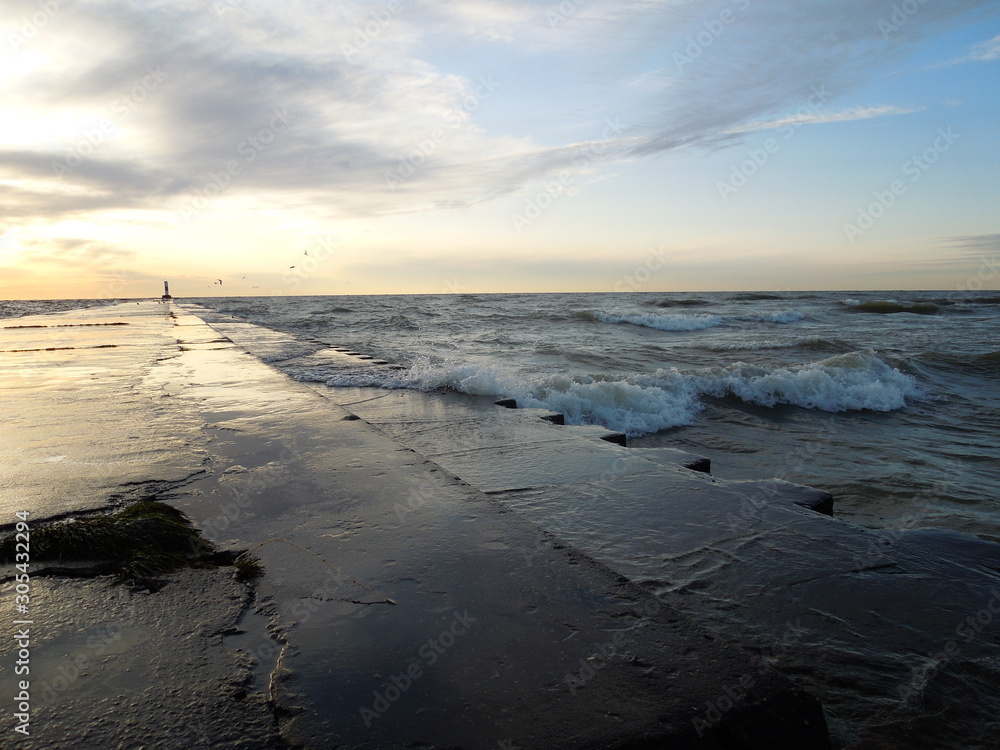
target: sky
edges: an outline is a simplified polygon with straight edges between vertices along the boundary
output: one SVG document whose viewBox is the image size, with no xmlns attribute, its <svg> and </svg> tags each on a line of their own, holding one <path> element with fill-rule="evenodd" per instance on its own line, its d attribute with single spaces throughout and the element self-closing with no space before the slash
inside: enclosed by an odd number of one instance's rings
<svg viewBox="0 0 1000 750">
<path fill-rule="evenodd" d="M 984 0 L 573 0 L 530 2 L 519 0 L 212 0 L 133 3 L 116 0 L 0 0 L 0 299 L 151 297 L 169 280 L 175 297 L 318 294 L 879 289 L 993 289 L 1000 284 L 1000 3 Z"/>
</svg>

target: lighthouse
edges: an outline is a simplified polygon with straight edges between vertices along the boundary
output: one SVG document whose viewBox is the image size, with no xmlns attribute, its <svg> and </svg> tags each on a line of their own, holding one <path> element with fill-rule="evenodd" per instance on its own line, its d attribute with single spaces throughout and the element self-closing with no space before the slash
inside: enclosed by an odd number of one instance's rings
<svg viewBox="0 0 1000 750">
<path fill-rule="evenodd" d="M 165 279 L 164 284 L 164 293 L 161 298 L 162 301 L 166 301 L 173 300 L 169 292 L 168 282 Z"/>
</svg>

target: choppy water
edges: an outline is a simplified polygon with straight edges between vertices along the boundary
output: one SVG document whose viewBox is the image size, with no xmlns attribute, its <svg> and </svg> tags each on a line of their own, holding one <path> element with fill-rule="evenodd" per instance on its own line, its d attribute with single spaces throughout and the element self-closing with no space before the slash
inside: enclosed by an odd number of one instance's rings
<svg viewBox="0 0 1000 750">
<path fill-rule="evenodd" d="M 445 389 L 517 398 L 522 405 L 543 406 L 565 413 L 570 423 L 596 423 L 628 433 L 635 444 L 677 446 L 711 457 L 715 475 L 730 478 L 778 477 L 830 490 L 836 497 L 838 515 L 870 527 L 948 527 L 1000 541 L 1000 449 L 997 438 L 1000 421 L 1000 294 L 959 292 L 837 293 L 799 293 L 418 295 L 203 299 L 194 301 L 230 315 L 332 345 L 347 346 L 407 367 L 403 370 L 360 370 L 354 373 L 290 370 L 295 377 L 338 385 L 376 385 L 389 388 Z"/>
<path fill-rule="evenodd" d="M 45 314 L 91 307 L 117 304 L 118 300 L 106 299 L 68 299 L 64 300 L 0 300 L 0 319 L 40 314 Z"/>
</svg>

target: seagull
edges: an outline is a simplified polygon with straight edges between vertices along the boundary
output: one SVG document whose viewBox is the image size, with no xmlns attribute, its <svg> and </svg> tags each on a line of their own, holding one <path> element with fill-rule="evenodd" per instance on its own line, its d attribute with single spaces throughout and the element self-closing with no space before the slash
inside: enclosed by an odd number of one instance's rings
<svg viewBox="0 0 1000 750">
<path fill-rule="evenodd" d="M 306 249 L 304 252 L 305 257 L 306 256 L 308 256 L 308 252 Z"/>
<path fill-rule="evenodd" d="M 223 284 L 223 280 L 221 279 L 216 279 L 214 283 L 221 285 Z"/>
<path fill-rule="evenodd" d="M 294 266 L 291 266 L 288 268 L 293 269 L 297 266 L 292 265 Z"/>
</svg>

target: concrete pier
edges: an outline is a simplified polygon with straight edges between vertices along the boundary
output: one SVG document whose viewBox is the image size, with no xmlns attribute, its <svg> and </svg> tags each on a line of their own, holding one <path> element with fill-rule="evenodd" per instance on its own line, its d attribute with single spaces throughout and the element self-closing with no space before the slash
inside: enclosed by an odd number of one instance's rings
<svg viewBox="0 0 1000 750">
<path fill-rule="evenodd" d="M 879 645 L 898 637 L 911 652 L 947 640 L 954 616 L 989 596 L 995 550 L 939 534 L 916 534 L 865 563 L 873 534 L 829 518 L 828 497 L 790 484 L 725 482 L 693 469 L 699 458 L 672 451 L 639 452 L 608 442 L 602 429 L 559 426 L 549 415 L 443 394 L 311 387 L 262 362 L 297 346 L 300 364 L 372 361 L 243 323 L 204 322 L 193 307 L 151 302 L 0 321 L 0 386 L 9 427 L 0 434 L 0 521 L 9 527 L 16 511 L 29 511 L 32 525 L 153 497 L 179 507 L 221 549 L 256 550 L 267 572 L 251 586 L 237 581 L 231 567 L 175 572 L 155 594 L 109 585 L 107 579 L 46 576 L 44 561 L 32 562 L 32 725 L 20 747 L 397 748 L 830 748 L 823 708 L 809 690 L 772 667 L 777 658 L 761 644 L 780 642 L 790 654 L 864 637 Z M 908 592 L 940 606 L 920 626 L 906 621 L 896 574 L 911 581 Z M 614 514 L 645 521 L 646 534 L 617 538 L 597 531 Z M 997 639 L 988 631 L 961 652 L 986 670 Z M 869 612 L 847 612 L 853 590 L 859 592 Z M 11 656 L 0 659 L 4 685 L 13 684 Z M 14 719 L 5 713 L 0 731 L 11 737 Z M 13 590 L 6 588 L 0 606 L 11 613 Z M 904 678 L 910 663 L 892 665 Z"/>
</svg>

